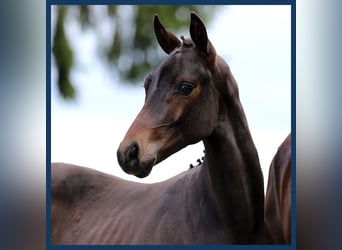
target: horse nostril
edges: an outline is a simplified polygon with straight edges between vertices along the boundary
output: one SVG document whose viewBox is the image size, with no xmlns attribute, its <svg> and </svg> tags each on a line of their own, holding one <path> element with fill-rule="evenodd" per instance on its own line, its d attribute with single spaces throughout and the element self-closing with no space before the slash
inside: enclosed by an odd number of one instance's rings
<svg viewBox="0 0 342 250">
<path fill-rule="evenodd" d="M 139 153 L 139 147 L 137 143 L 133 143 L 127 150 L 126 154 L 127 160 L 127 161 L 131 167 L 132 166 L 136 167 L 138 165 L 139 161 L 138 157 Z"/>
</svg>

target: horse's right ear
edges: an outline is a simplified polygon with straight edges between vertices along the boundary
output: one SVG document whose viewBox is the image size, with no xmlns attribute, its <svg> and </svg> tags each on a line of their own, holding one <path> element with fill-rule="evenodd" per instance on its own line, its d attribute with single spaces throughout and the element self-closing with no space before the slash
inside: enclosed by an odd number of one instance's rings
<svg viewBox="0 0 342 250">
<path fill-rule="evenodd" d="M 165 29 L 165 28 L 161 23 L 159 20 L 158 15 L 155 15 L 154 18 L 154 28 L 155 34 L 157 38 L 159 44 L 164 51 L 168 54 L 169 54 L 176 48 L 181 46 L 181 41 L 172 33 Z"/>
</svg>

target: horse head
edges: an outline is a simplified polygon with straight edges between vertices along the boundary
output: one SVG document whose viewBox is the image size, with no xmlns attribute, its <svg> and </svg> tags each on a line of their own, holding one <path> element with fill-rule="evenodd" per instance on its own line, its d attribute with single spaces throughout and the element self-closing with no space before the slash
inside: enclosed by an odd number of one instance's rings
<svg viewBox="0 0 342 250">
<path fill-rule="evenodd" d="M 148 176 L 153 166 L 184 147 L 198 142 L 210 135 L 219 120 L 219 90 L 218 82 L 226 82 L 227 71 L 228 66 L 217 56 L 214 48 L 208 38 L 204 23 L 196 14 L 191 13 L 190 32 L 191 38 L 183 38 L 179 39 L 161 24 L 156 14 L 154 18 L 154 31 L 160 46 L 168 55 L 155 70 L 146 77 L 144 85 L 146 95 L 144 105 L 126 134 L 117 151 L 118 162 L 125 172 L 141 178 Z M 223 65 L 225 69 L 221 70 Z"/>
</svg>

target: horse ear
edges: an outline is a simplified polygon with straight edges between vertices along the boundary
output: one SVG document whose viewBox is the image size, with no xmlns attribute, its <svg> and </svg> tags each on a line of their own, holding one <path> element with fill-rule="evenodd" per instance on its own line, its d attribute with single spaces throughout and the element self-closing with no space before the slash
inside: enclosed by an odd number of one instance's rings
<svg viewBox="0 0 342 250">
<path fill-rule="evenodd" d="M 176 48 L 181 46 L 181 41 L 172 33 L 165 29 L 165 28 L 161 23 L 159 20 L 158 15 L 155 15 L 154 18 L 154 28 L 155 34 L 157 38 L 159 44 L 164 51 L 168 54 L 169 54 Z"/>
<path fill-rule="evenodd" d="M 191 13 L 190 32 L 191 37 L 197 48 L 203 52 L 207 54 L 209 54 L 212 46 L 208 38 L 206 28 L 203 22 L 198 15 L 193 12 Z"/>
</svg>

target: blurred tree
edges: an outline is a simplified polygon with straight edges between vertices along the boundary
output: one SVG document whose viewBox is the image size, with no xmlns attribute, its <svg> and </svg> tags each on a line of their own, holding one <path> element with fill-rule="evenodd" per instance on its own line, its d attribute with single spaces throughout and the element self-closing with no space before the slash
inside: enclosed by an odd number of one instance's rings
<svg viewBox="0 0 342 250">
<path fill-rule="evenodd" d="M 57 83 L 60 94 L 65 98 L 74 99 L 76 91 L 70 79 L 70 75 L 74 62 L 74 56 L 73 49 L 69 42 L 69 38 L 65 30 L 68 23 L 67 19 L 71 17 L 76 19 L 78 24 L 83 30 L 92 29 L 96 32 L 99 28 L 102 20 L 95 14 L 100 8 L 105 9 L 104 13 L 106 17 L 110 18 L 113 25 L 111 26 L 112 38 L 110 43 L 100 42 L 97 43 L 101 52 L 99 55 L 106 62 L 109 67 L 114 68 L 124 82 L 135 83 L 143 78 L 145 74 L 160 62 L 162 54 L 160 49 L 157 45 L 153 30 L 153 15 L 158 13 L 165 26 L 173 32 L 178 32 L 183 29 L 188 29 L 189 20 L 191 11 L 195 11 L 207 22 L 210 20 L 214 12 L 215 6 L 197 6 L 189 5 L 185 6 L 171 5 L 163 5 L 150 6 L 146 5 L 126 6 L 94 6 L 90 5 L 74 6 L 63 6 L 59 5 L 52 8 L 53 15 L 57 18 L 51 31 L 54 31 L 52 42 L 52 51 L 57 71 Z"/>
</svg>

